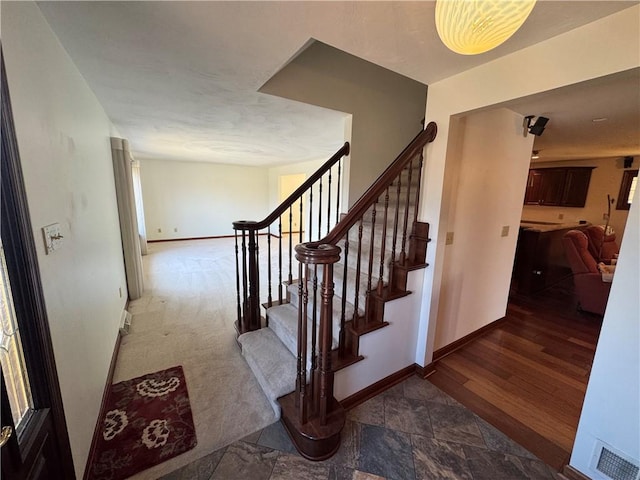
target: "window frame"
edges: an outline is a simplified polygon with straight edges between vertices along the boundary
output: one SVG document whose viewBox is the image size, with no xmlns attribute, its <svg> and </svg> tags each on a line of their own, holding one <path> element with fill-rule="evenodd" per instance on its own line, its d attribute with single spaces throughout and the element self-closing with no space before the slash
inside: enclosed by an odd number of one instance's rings
<svg viewBox="0 0 640 480">
<path fill-rule="evenodd" d="M 631 203 L 627 202 L 629 195 L 631 186 L 634 178 L 638 177 L 639 169 L 633 170 L 625 170 L 622 177 L 616 208 L 618 210 L 629 210 Z"/>
</svg>

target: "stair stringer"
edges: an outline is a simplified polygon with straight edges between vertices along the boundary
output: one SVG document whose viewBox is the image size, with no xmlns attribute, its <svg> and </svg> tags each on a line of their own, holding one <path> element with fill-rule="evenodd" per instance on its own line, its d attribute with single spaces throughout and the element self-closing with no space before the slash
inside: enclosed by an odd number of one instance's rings
<svg viewBox="0 0 640 480">
<path fill-rule="evenodd" d="M 398 371 L 417 362 L 416 360 L 418 331 L 420 323 L 420 312 L 423 290 L 424 268 L 408 272 L 407 287 L 411 294 L 385 303 L 384 312 L 384 321 L 390 323 L 387 327 L 373 331 L 359 337 L 359 354 L 363 356 L 363 360 L 341 369 L 335 372 L 334 383 L 334 396 L 340 401 L 356 393 Z"/>
</svg>

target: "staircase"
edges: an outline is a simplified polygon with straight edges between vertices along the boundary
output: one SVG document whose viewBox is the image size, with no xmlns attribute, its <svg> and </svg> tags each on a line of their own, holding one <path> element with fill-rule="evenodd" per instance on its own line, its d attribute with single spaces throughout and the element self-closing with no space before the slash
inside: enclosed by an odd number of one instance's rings
<svg viewBox="0 0 640 480">
<path fill-rule="evenodd" d="M 339 204 L 335 203 L 335 225 L 330 224 L 332 169 L 337 164 L 339 189 L 342 156 L 348 153 L 348 143 L 263 222 L 235 222 L 238 277 L 238 340 L 243 354 L 277 415 L 282 411 L 282 420 L 296 447 L 304 457 L 314 460 L 327 459 L 337 450 L 345 416 L 342 408 L 333 396 L 333 373 L 363 359 L 358 353 L 360 336 L 389 325 L 384 319 L 384 303 L 411 294 L 406 289 L 408 271 L 424 267 L 428 237 L 428 225 L 417 221 L 423 147 L 436 136 L 436 125 L 431 123 L 408 146 L 346 214 L 339 215 Z M 292 235 L 289 235 L 288 263 L 283 258 L 282 214 L 288 211 L 290 226 L 294 213 L 290 206 L 298 200 L 301 204 L 298 213 L 302 219 L 304 203 L 308 212 L 326 212 L 324 225 L 319 220 L 315 242 L 302 243 L 302 233 L 295 248 L 297 262 L 292 259 Z M 260 286 L 258 232 L 267 228 L 267 298 L 264 320 L 260 315 L 258 293 L 265 285 Z M 272 252 L 271 229 L 277 231 L 278 253 Z M 320 204 L 313 209 L 314 183 Z M 271 283 L 276 283 L 278 298 L 274 302 Z M 323 205 L 323 184 L 325 188 L 325 200 L 329 205 Z M 329 233 L 321 239 L 323 229 Z"/>
</svg>

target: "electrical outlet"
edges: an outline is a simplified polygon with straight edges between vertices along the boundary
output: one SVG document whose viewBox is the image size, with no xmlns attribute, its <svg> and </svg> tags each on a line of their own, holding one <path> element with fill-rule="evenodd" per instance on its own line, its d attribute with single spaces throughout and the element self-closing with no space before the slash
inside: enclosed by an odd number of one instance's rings
<svg viewBox="0 0 640 480">
<path fill-rule="evenodd" d="M 506 237 L 508 236 L 510 227 L 508 226 L 503 226 L 501 231 L 501 235 L 502 237 Z"/>
<path fill-rule="evenodd" d="M 561 213 L 558 215 L 558 219 L 562 220 L 563 218 L 564 220 L 564 215 L 565 214 Z"/>
<path fill-rule="evenodd" d="M 174 227 L 174 232 L 178 232 L 178 231 L 177 227 Z"/>
<path fill-rule="evenodd" d="M 454 232 L 447 232 L 446 235 L 446 239 L 445 243 L 446 245 L 450 245 L 453 244 L 454 238 Z"/>
<path fill-rule="evenodd" d="M 157 233 L 162 233 L 162 229 L 161 228 L 157 228 Z"/>
</svg>

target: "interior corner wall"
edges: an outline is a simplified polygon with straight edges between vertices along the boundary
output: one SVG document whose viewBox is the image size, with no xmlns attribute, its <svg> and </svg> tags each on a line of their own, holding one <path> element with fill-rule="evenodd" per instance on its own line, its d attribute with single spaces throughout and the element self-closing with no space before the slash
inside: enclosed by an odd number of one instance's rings
<svg viewBox="0 0 640 480">
<path fill-rule="evenodd" d="M 267 168 L 185 161 L 174 161 L 150 159 L 140 159 L 141 179 L 147 236 L 148 241 L 212 237 L 233 235 L 233 222 L 240 220 L 260 220 L 268 214 L 268 191 Z"/>
<path fill-rule="evenodd" d="M 637 295 L 640 289 L 640 190 L 636 190 L 635 197 L 630 210 L 625 236 L 623 241 L 599 338 L 572 453 L 570 465 L 592 479 L 609 479 L 597 471 L 593 460 L 598 458 L 600 453 L 598 446 L 603 444 L 610 450 L 640 466 L 640 302 Z"/>
<path fill-rule="evenodd" d="M 426 149 L 426 161 L 419 217 L 430 224 L 430 234 L 434 241 L 428 247 L 427 262 L 434 267 L 426 269 L 416 356 L 416 362 L 422 365 L 431 361 L 435 340 L 438 306 L 442 285 L 447 219 L 447 210 L 443 203 L 444 174 L 451 142 L 450 119 L 457 115 L 572 84 L 640 67 L 640 5 L 634 4 L 622 11 L 429 86 L 426 119 L 438 123 L 438 137 Z M 640 341 L 638 331 L 638 294 L 639 242 L 638 199 L 637 195 L 627 222 L 619 264 L 628 261 L 629 266 L 616 274 L 596 353 L 570 465 L 584 472 L 595 437 L 630 456 L 638 455 L 638 353 Z"/>
<path fill-rule="evenodd" d="M 585 205 L 584 207 L 572 207 L 523 205 L 522 218 L 528 220 L 562 223 L 569 223 L 585 220 L 591 223 L 604 225 L 607 221 L 602 217 L 607 211 L 607 194 L 617 201 L 624 170 L 623 163 L 623 157 L 608 158 L 554 162 L 535 162 L 529 168 L 540 168 L 574 166 L 583 167 L 595 167 L 592 173 Z M 611 215 L 609 223 L 616 233 L 616 240 L 619 246 L 622 239 L 629 210 L 617 210 L 615 201 L 611 208 Z M 561 214 L 563 219 L 558 219 Z"/>
<path fill-rule="evenodd" d="M 436 328 L 442 284 L 448 209 L 444 203 L 445 167 L 449 158 L 449 146 L 455 143 L 450 128 L 451 119 L 465 113 L 479 110 L 538 93 L 627 70 L 640 66 L 640 6 L 636 4 L 627 9 L 443 80 L 430 84 L 426 112 L 426 122 L 435 121 L 438 126 L 438 137 L 426 147 L 425 162 L 419 219 L 430 224 L 430 235 L 433 240 L 429 245 L 426 262 L 432 267 L 425 270 L 421 318 L 415 363 L 423 365 L 431 361 L 435 343 Z"/>
<path fill-rule="evenodd" d="M 99 411 L 126 297 L 126 285 L 109 137 L 117 135 L 98 101 L 44 19 L 36 4 L 31 2 L 2 2 L 2 47 L 5 60 L 20 155 L 57 369 L 77 478 L 82 477 Z M 44 250 L 41 227 L 58 222 L 64 238 L 61 249 L 47 255 Z"/>
<path fill-rule="evenodd" d="M 351 144 L 348 206 L 352 205 L 415 136 L 422 128 L 421 121 L 423 117 L 427 86 L 418 82 L 319 42 L 314 42 L 268 81 L 259 91 L 352 114 L 351 138 L 344 138 Z"/>
<path fill-rule="evenodd" d="M 447 162 L 447 175 L 451 178 L 446 193 L 449 209 L 446 230 L 453 233 L 453 243 L 445 246 L 443 273 L 434 348 L 440 348 L 504 316 L 506 308 L 531 151 L 534 136 L 522 136 L 522 116 L 509 110 L 502 108 L 469 115 L 465 118 L 458 133 L 462 140 L 459 153 Z M 504 226 L 509 229 L 507 236 L 501 236 Z"/>
</svg>

